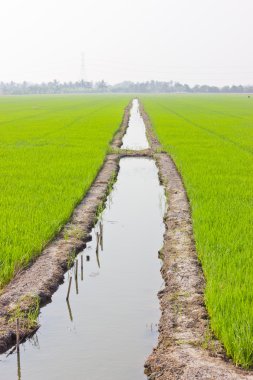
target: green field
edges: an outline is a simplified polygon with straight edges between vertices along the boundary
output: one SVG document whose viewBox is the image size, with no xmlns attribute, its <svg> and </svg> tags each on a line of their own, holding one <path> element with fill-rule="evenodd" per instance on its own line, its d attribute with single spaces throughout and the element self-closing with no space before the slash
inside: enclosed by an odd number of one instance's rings
<svg viewBox="0 0 253 380">
<path fill-rule="evenodd" d="M 223 343 L 228 353 L 236 363 L 247 367 L 253 365 L 253 155 L 253 99 L 243 95 L 159 95 L 155 96 L 140 96 L 158 136 L 164 148 L 173 158 L 182 176 L 190 200 L 197 251 L 202 264 L 207 283 L 205 295 L 206 303 L 211 320 L 211 326 L 217 336 Z"/>
<path fill-rule="evenodd" d="M 89 96 L 50 96 L 0 97 L 0 227 L 0 287 L 7 283 L 15 272 L 26 265 L 32 258 L 39 254 L 44 246 L 60 229 L 70 216 L 74 208 L 81 199 L 91 184 L 103 162 L 109 143 L 122 120 L 124 109 L 130 100 L 130 96 L 115 96 L 91 95 Z"/>
<path fill-rule="evenodd" d="M 246 367 L 253 366 L 253 174 L 253 99 L 245 95 L 142 95 L 141 99 L 164 149 L 172 156 L 182 176 L 191 204 L 194 234 L 198 254 L 201 261 L 206 279 L 205 300 L 211 320 L 211 327 L 235 362 Z M 86 95 L 80 96 L 44 96 L 0 97 L 0 249 L 0 287 L 7 283 L 17 271 L 38 255 L 49 240 L 53 238 L 69 218 L 74 208 L 83 197 L 101 166 L 111 140 L 122 119 L 124 109 L 131 97 L 125 95 Z"/>
</svg>

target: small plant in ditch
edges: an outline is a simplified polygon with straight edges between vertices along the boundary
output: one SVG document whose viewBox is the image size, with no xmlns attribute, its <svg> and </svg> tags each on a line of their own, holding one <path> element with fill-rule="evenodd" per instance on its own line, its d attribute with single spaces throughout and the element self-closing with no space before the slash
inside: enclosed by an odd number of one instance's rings
<svg viewBox="0 0 253 380">
<path fill-rule="evenodd" d="M 9 313 L 9 322 L 10 324 L 15 323 L 15 322 L 18 318 L 20 323 L 20 328 L 26 330 L 31 330 L 35 329 L 38 325 L 38 321 L 40 301 L 38 296 L 36 295 L 27 295 L 23 297 L 20 300 Z"/>
<path fill-rule="evenodd" d="M 76 254 L 75 250 L 71 250 L 68 256 L 67 263 L 67 269 L 69 270 L 74 264 L 75 259 L 76 255 Z"/>
</svg>

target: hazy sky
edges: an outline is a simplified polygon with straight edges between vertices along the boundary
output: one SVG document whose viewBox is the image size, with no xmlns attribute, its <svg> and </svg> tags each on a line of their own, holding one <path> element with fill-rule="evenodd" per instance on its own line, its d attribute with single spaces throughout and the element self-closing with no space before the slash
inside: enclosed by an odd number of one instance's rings
<svg viewBox="0 0 253 380">
<path fill-rule="evenodd" d="M 105 80 L 112 83 L 124 80 L 140 81 L 153 79 L 162 80 L 173 80 L 191 84 L 204 83 L 219 85 L 230 84 L 253 84 L 253 0 L 72 0 L 1 0 L 0 5 L 0 80 L 31 81 L 35 82 L 56 79 L 64 81 L 81 79 L 81 53 L 85 53 L 86 80 Z"/>
</svg>

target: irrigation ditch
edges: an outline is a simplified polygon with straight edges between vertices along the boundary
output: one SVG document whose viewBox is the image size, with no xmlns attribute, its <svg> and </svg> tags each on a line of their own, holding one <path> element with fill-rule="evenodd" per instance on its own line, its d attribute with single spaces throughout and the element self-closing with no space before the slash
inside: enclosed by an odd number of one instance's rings
<svg viewBox="0 0 253 380">
<path fill-rule="evenodd" d="M 23 343 L 27 338 L 35 337 L 38 329 L 37 316 L 41 307 L 49 303 L 55 293 L 49 314 L 44 316 L 41 325 L 49 326 L 48 330 L 42 330 L 52 348 L 52 352 L 59 351 L 63 372 L 58 374 L 60 379 L 73 374 L 73 365 L 76 371 L 75 378 L 132 380 L 146 378 L 150 380 L 187 379 L 253 379 L 252 373 L 235 367 L 226 356 L 222 346 L 212 335 L 204 302 L 204 277 L 196 254 L 191 221 L 191 211 L 182 180 L 171 158 L 162 149 L 143 106 L 135 100 L 126 107 L 122 123 L 111 144 L 110 150 L 101 169 L 84 199 L 74 211 L 70 221 L 29 267 L 17 274 L 0 295 L 0 354 L 5 352 L 18 342 Z M 76 313 L 86 313 L 85 321 L 79 329 L 91 330 L 91 336 L 85 331 L 87 343 L 79 340 L 78 333 L 72 331 L 71 339 L 76 334 L 76 340 L 68 340 L 64 331 L 65 325 L 61 323 L 62 315 L 62 299 L 67 296 L 74 286 L 76 296 L 85 275 L 84 266 L 86 262 L 92 266 L 90 277 L 100 277 L 97 268 L 111 266 L 118 282 L 110 283 L 110 271 L 107 280 L 91 296 L 85 293 L 87 304 L 79 298 L 67 303 L 68 317 L 72 323 Z M 140 254 L 133 257 L 129 254 L 129 261 L 121 263 L 118 259 L 119 246 L 114 246 L 115 232 L 121 242 L 122 230 L 126 225 L 128 237 L 121 248 L 125 258 L 134 247 Z M 30 364 L 46 366 L 50 372 L 55 370 L 46 353 L 36 355 L 27 347 L 32 356 Z M 150 207 L 150 213 L 135 213 L 135 223 L 131 223 L 127 200 L 134 202 L 137 181 L 141 193 L 133 209 L 143 211 Z M 147 253 L 150 249 L 150 257 L 158 252 L 161 263 L 161 272 L 164 283 L 158 294 L 160 303 L 161 317 L 152 291 L 157 293 L 161 280 L 159 276 L 160 260 L 149 261 Z M 152 323 L 147 326 L 147 334 L 137 341 L 138 330 L 148 312 Z M 101 256 L 106 239 L 114 255 L 113 260 L 106 264 Z M 134 300 L 132 309 L 140 307 L 143 316 L 131 315 L 130 320 L 123 319 L 128 312 L 127 306 L 130 299 Z M 127 216 L 106 238 L 104 230 L 116 224 L 116 211 Z M 98 361 L 101 365 L 101 373 L 96 374 L 96 365 L 89 356 L 89 350 L 95 350 Z M 124 372 L 123 362 L 127 360 L 139 368 L 129 367 L 129 372 Z M 142 355 L 150 353 L 155 346 L 145 365 L 145 376 L 143 372 Z M 2 362 L 6 364 L 4 368 L 5 374 L 9 372 L 8 361 L 12 354 L 5 360 L 0 359 L 0 374 Z M 17 375 L 21 378 L 20 354 L 18 349 L 17 362 Z M 157 199 L 158 194 L 162 204 L 160 211 L 156 204 L 152 209 L 153 199 Z M 134 276 L 140 274 L 140 283 L 146 281 L 149 286 L 140 287 Z M 118 338 L 115 342 L 103 333 L 109 330 Z M 114 368 L 105 368 L 113 356 L 115 360 Z M 84 359 L 79 352 L 85 351 L 85 369 L 79 365 Z M 107 224 L 98 218 L 104 209 Z M 34 372 L 25 372 L 26 379 L 34 378 Z M 139 351 L 135 349 L 143 340 L 145 344 Z M 130 120 L 131 106 L 134 110 L 131 126 Z M 116 314 L 112 314 L 111 305 L 118 309 Z M 149 145 L 142 139 L 146 132 Z M 69 351 L 74 352 L 73 360 L 69 359 Z M 112 299 L 111 304 L 106 301 L 109 294 Z M 159 337 L 156 331 L 159 318 Z M 100 318 L 94 323 L 94 314 Z M 110 191 L 114 200 L 110 204 Z M 94 334 L 99 335 L 94 344 Z M 7 353 L 14 354 L 15 347 Z M 135 131 L 135 124 L 139 126 L 139 131 Z M 167 197 L 167 208 L 163 205 Z M 116 191 L 112 190 L 116 181 Z M 114 349 L 109 349 L 109 345 L 114 345 Z M 58 335 L 55 342 L 55 329 Z M 74 341 L 77 347 L 70 346 Z M 98 309 L 98 303 L 104 307 Z M 117 327 L 117 318 L 121 321 Z M 49 320 L 53 320 L 52 329 Z M 79 253 L 80 260 L 75 259 Z M 144 231 L 143 237 L 140 230 Z"/>
</svg>

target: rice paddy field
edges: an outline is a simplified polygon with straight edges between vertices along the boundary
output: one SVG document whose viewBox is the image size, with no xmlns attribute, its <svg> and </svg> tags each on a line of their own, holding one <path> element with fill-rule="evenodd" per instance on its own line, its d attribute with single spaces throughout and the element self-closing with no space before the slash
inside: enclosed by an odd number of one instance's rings
<svg viewBox="0 0 253 380">
<path fill-rule="evenodd" d="M 155 131 L 164 149 L 170 154 L 182 176 L 191 206 L 194 235 L 198 256 L 201 262 L 206 280 L 205 300 L 210 318 L 211 328 L 224 345 L 228 355 L 237 363 L 246 368 L 253 366 L 253 174 L 253 98 L 246 95 L 178 95 L 141 95 L 140 98 L 150 118 Z M 125 108 L 133 95 L 101 95 L 0 97 L 0 290 L 21 269 L 37 256 L 68 220 L 75 206 L 81 201 L 97 174 L 108 150 L 109 143 L 121 122 Z"/>
<path fill-rule="evenodd" d="M 173 158 L 183 178 L 191 206 L 195 241 L 199 258 L 202 264 L 206 281 L 205 299 L 211 321 L 211 328 L 224 345 L 228 355 L 232 357 L 235 363 L 247 367 L 253 366 L 253 98 L 246 95 L 179 95 L 140 96 L 142 101 L 163 147 Z"/>
<path fill-rule="evenodd" d="M 38 255 L 49 240 L 53 238 L 69 218 L 74 208 L 80 201 L 90 186 L 103 162 L 108 149 L 108 145 L 121 122 L 125 107 L 130 100 L 129 96 L 121 96 L 86 95 L 82 96 L 40 96 L 0 97 L 0 248 L 0 288 L 8 282 L 12 276 Z"/>
</svg>

